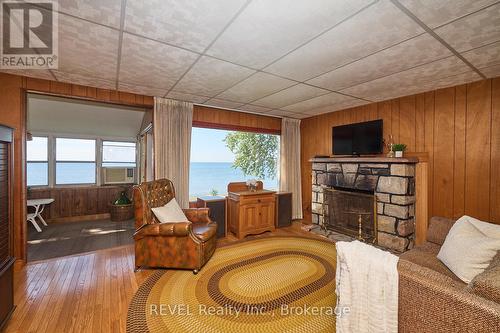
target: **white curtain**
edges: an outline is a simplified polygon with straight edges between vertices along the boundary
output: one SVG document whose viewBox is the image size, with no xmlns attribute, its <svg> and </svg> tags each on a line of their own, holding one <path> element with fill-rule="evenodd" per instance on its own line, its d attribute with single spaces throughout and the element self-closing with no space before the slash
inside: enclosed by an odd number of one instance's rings
<svg viewBox="0 0 500 333">
<path fill-rule="evenodd" d="M 154 135 L 154 154 L 155 178 L 158 179 L 166 178 L 171 180 L 175 186 L 176 194 L 176 198 L 182 208 L 189 208 L 189 176 L 190 156 L 193 107 L 192 103 L 177 101 L 163 98 L 155 97 L 153 121 Z"/>
<path fill-rule="evenodd" d="M 280 163 L 280 191 L 292 192 L 292 219 L 303 219 L 302 208 L 301 175 L 300 156 L 300 120 L 295 119 L 283 118 L 282 121 L 281 132 Z"/>
</svg>

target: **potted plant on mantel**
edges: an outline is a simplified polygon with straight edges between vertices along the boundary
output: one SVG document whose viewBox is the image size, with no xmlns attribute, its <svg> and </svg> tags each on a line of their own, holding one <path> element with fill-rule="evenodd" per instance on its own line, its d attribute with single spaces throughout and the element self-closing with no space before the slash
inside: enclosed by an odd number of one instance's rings
<svg viewBox="0 0 500 333">
<path fill-rule="evenodd" d="M 403 153 L 406 149 L 408 147 L 404 144 L 393 144 L 392 149 L 394 151 L 396 159 L 397 158 L 401 158 L 403 157 Z"/>
</svg>

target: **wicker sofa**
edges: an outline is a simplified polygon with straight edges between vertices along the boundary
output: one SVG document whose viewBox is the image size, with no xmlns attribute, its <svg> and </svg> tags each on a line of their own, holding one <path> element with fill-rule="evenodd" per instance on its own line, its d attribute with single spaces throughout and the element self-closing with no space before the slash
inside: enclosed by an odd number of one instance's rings
<svg viewBox="0 0 500 333">
<path fill-rule="evenodd" d="M 398 266 L 399 276 L 399 332 L 500 332 L 500 253 L 496 256 L 488 268 L 467 285 L 459 279 L 443 264 L 436 257 L 451 227 L 455 221 L 446 218 L 434 217 L 430 220 L 427 235 L 427 242 L 401 255 Z"/>
</svg>

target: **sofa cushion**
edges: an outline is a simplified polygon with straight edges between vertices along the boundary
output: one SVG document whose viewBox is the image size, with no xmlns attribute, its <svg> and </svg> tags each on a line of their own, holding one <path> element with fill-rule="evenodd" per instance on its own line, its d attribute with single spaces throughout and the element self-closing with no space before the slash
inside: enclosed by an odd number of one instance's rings
<svg viewBox="0 0 500 333">
<path fill-rule="evenodd" d="M 500 249 L 500 225 L 484 222 L 468 216 L 463 216 L 454 224 L 447 236 L 444 243 L 439 252 L 437 257 L 453 272 L 464 282 L 468 283 L 476 276 L 484 271 L 490 264 L 496 254 Z"/>
<path fill-rule="evenodd" d="M 151 209 L 158 220 L 162 223 L 169 223 L 188 222 L 188 220 L 182 209 L 180 207 L 175 198 L 172 198 L 168 203 L 163 206 Z"/>
<path fill-rule="evenodd" d="M 497 254 L 488 267 L 484 272 L 476 276 L 469 284 L 467 288 L 469 291 L 483 297 L 498 303 L 500 303 L 500 251 L 498 251 Z"/>
<path fill-rule="evenodd" d="M 429 224 L 427 231 L 427 241 L 438 245 L 442 245 L 444 243 L 445 239 L 451 228 L 455 222 L 455 220 L 447 218 L 434 216 L 430 219 Z"/>
<path fill-rule="evenodd" d="M 428 242 L 424 243 L 424 244 L 417 246 L 411 250 L 404 253 L 400 256 L 400 258 L 430 269 L 449 277 L 461 283 L 463 283 L 459 278 L 440 261 L 437 259 L 437 255 L 441 246 Z"/>
</svg>

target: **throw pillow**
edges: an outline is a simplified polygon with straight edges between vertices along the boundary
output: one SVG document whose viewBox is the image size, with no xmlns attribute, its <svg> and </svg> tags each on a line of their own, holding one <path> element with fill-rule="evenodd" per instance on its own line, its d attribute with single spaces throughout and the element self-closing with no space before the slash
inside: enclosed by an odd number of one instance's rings
<svg viewBox="0 0 500 333">
<path fill-rule="evenodd" d="M 169 223 L 188 222 L 188 220 L 175 198 L 172 198 L 166 205 L 151 209 L 157 218 L 161 223 Z"/>
<path fill-rule="evenodd" d="M 454 274 L 464 282 L 468 283 L 476 276 L 484 271 L 488 266 L 500 248 L 500 225 L 484 222 L 468 216 L 464 216 L 457 220 L 450 230 L 437 256 Z"/>
</svg>

